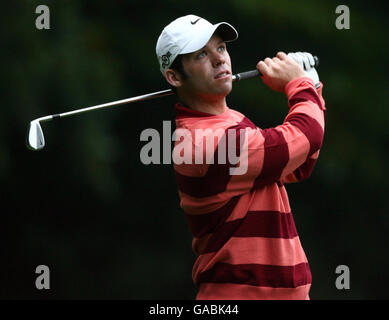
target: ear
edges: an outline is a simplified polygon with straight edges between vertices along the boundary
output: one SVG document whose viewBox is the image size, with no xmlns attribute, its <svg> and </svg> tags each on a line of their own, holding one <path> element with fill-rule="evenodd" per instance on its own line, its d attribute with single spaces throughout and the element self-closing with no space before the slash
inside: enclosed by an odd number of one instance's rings
<svg viewBox="0 0 389 320">
<path fill-rule="evenodd" d="M 173 86 L 177 88 L 182 86 L 182 78 L 180 74 L 176 71 L 172 69 L 168 69 L 166 70 L 165 71 L 165 77 L 168 82 Z"/>
</svg>

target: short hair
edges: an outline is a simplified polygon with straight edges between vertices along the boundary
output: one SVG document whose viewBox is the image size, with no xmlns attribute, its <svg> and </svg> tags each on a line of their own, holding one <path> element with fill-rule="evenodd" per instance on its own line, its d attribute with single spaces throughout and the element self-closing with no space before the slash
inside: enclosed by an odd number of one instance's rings
<svg viewBox="0 0 389 320">
<path fill-rule="evenodd" d="M 178 55 L 173 62 L 170 67 L 172 69 L 176 71 L 181 75 L 184 80 L 188 78 L 188 76 L 184 69 L 183 60 L 183 55 Z"/>
</svg>

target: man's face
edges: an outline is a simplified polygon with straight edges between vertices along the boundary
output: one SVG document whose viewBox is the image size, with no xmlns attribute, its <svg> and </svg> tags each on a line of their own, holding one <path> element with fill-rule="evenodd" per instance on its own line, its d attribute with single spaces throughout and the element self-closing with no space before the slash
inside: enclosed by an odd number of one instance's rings
<svg viewBox="0 0 389 320">
<path fill-rule="evenodd" d="M 183 80 L 180 89 L 192 94 L 211 97 L 214 96 L 227 96 L 230 92 L 232 88 L 232 81 L 231 60 L 226 48 L 226 44 L 219 35 L 214 34 L 205 47 L 195 52 L 183 56 L 182 63 L 187 76 L 187 78 Z"/>
</svg>

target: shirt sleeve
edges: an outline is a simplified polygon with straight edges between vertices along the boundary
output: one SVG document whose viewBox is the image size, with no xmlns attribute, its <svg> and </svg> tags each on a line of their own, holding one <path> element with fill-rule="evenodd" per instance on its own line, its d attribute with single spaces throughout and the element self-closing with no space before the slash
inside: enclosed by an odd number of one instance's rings
<svg viewBox="0 0 389 320">
<path fill-rule="evenodd" d="M 236 125 L 225 129 L 226 143 L 221 146 L 227 149 L 227 162 L 223 164 L 218 161 L 218 152 L 221 148 L 220 143 L 215 151 L 215 162 L 210 165 L 200 165 L 202 173 L 190 177 L 181 170 L 176 170 L 176 175 L 179 191 L 195 198 L 200 198 L 218 195 L 228 198 L 248 192 L 254 188 L 258 188 L 281 181 L 288 182 L 293 182 L 309 175 L 318 156 L 324 138 L 324 114 L 325 110 L 324 101 L 321 94 L 321 88 L 317 90 L 311 79 L 306 77 L 301 77 L 288 83 L 285 88 L 285 92 L 288 98 L 289 111 L 283 123 L 277 127 L 265 129 L 259 128 L 248 119 L 244 118 Z M 229 132 L 235 133 L 235 143 L 230 144 Z M 238 161 L 231 163 L 234 156 Z"/>
<path fill-rule="evenodd" d="M 299 182 L 306 179 L 310 177 L 317 160 L 319 156 L 320 150 L 309 156 L 303 164 L 295 170 L 286 176 L 281 179 L 281 183 L 292 183 Z M 316 91 L 319 97 L 320 101 L 319 105 L 323 111 L 323 119 L 326 111 L 324 99 L 322 97 L 322 89 L 323 85 L 321 82 L 319 87 Z M 288 101 L 290 107 L 290 102 L 294 103 L 297 101 L 293 98 Z M 323 122 L 323 135 L 324 133 L 324 120 Z"/>
<path fill-rule="evenodd" d="M 289 82 L 284 90 L 288 98 L 289 111 L 283 123 L 277 127 L 265 129 L 255 128 L 247 128 L 246 137 L 248 141 L 247 156 L 247 173 L 241 177 L 233 177 L 231 181 L 240 182 L 241 186 L 256 188 L 271 184 L 279 181 L 284 182 L 296 182 L 307 178 L 311 173 L 320 151 L 324 136 L 324 114 L 326 110 L 324 100 L 322 96 L 322 83 L 319 89 L 316 89 L 311 79 L 306 77 L 302 77 Z M 252 181 L 252 185 L 244 183 L 245 177 Z M 244 149 L 241 157 L 245 158 Z"/>
</svg>

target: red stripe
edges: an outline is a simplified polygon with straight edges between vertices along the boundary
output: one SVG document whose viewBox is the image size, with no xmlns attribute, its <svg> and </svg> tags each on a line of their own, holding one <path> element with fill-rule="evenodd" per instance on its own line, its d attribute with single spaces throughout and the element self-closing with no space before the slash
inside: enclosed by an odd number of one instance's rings
<svg viewBox="0 0 389 320">
<path fill-rule="evenodd" d="M 277 182 L 280 178 L 283 171 L 289 160 L 289 155 L 288 146 L 282 133 L 274 128 L 260 130 L 265 139 L 264 146 L 264 159 L 262 171 L 256 179 L 254 183 L 254 187 L 257 188 Z"/>
<path fill-rule="evenodd" d="M 278 238 L 282 238 L 289 239 L 293 238 L 297 236 L 297 230 L 294 221 L 292 213 L 283 213 L 272 211 L 249 211 L 245 220 L 234 235 L 236 237 L 255 237 Z"/>
<path fill-rule="evenodd" d="M 196 297 L 196 300 L 309 300 L 309 293 L 311 284 L 309 284 L 295 288 L 283 288 L 259 287 L 248 285 L 225 283 L 202 283 L 199 287 L 199 291 Z"/>
<path fill-rule="evenodd" d="M 278 288 L 293 288 L 309 284 L 312 282 L 311 272 L 308 263 L 302 263 L 292 266 L 279 266 L 271 265 L 249 264 L 242 264 L 234 265 L 223 263 L 217 263 L 213 268 L 205 271 L 200 274 L 196 284 L 209 282 L 214 283 L 227 283 L 244 284 L 248 285 Z"/>
<path fill-rule="evenodd" d="M 188 195 L 199 198 L 212 196 L 224 192 L 232 176 L 229 173 L 229 169 L 236 166 L 229 163 L 228 155 L 226 158 L 226 164 L 218 164 L 218 146 L 214 153 L 214 164 L 209 165 L 207 173 L 202 177 L 192 177 L 183 175 L 175 170 L 176 180 L 180 191 Z M 236 156 L 240 156 L 240 130 L 249 127 L 256 126 L 247 118 L 245 118 L 235 126 L 226 129 L 222 139 L 226 139 L 226 156 L 228 153 L 228 130 L 236 130 Z"/>
<path fill-rule="evenodd" d="M 283 182 L 279 181 L 277 181 L 277 183 L 278 187 L 282 187 L 284 185 Z"/>
<path fill-rule="evenodd" d="M 318 121 L 306 114 L 300 113 L 294 113 L 287 117 L 286 121 L 290 122 L 294 126 L 295 126 L 301 130 L 307 138 L 310 144 L 310 149 L 308 157 L 319 150 L 322 146 L 324 134 L 323 128 L 321 126 Z"/>
<path fill-rule="evenodd" d="M 291 239 L 298 235 L 295 225 L 292 213 L 281 213 L 274 211 L 249 211 L 244 218 L 231 221 L 225 223 L 216 230 L 209 239 L 207 244 L 203 252 L 199 252 L 202 254 L 218 251 L 231 237 L 255 237 Z"/>
<path fill-rule="evenodd" d="M 188 221 L 190 229 L 192 233 L 195 237 L 199 238 L 207 234 L 211 233 L 217 228 L 225 222 L 225 221 L 230 215 L 236 206 L 240 198 L 241 197 L 233 197 L 222 207 L 212 212 L 204 214 L 200 214 L 196 215 L 186 214 L 186 217 Z"/>
<path fill-rule="evenodd" d="M 321 148 L 324 136 L 324 132 L 319 122 L 306 114 L 297 114 L 293 113 L 284 120 L 299 128 L 306 136 L 310 143 L 310 150 L 308 157 Z M 290 107 L 291 107 L 298 103 L 303 102 L 310 101 L 315 104 L 318 105 L 321 110 L 324 110 L 324 107 L 317 92 L 312 88 L 308 88 L 301 91 L 289 98 L 289 103 Z"/>
<path fill-rule="evenodd" d="M 317 105 L 323 110 L 323 106 L 320 99 L 318 93 L 311 87 L 304 90 L 300 91 L 289 98 L 289 106 L 291 107 L 298 103 L 303 102 L 310 101 Z"/>
<path fill-rule="evenodd" d="M 317 159 L 313 159 L 309 158 L 306 162 L 293 172 L 298 180 L 299 181 L 309 178 L 312 172 Z"/>
<path fill-rule="evenodd" d="M 186 176 L 176 171 L 175 172 L 176 179 L 179 190 L 184 193 L 190 196 L 199 198 L 212 196 L 220 193 L 226 190 L 226 187 L 231 177 L 229 174 L 229 164 L 210 164 L 206 175 L 202 177 L 194 177 Z"/>
<path fill-rule="evenodd" d="M 249 118 L 245 117 L 244 117 L 241 122 L 237 125 L 239 128 L 240 129 L 249 128 L 256 129 L 257 127 Z"/>
</svg>

